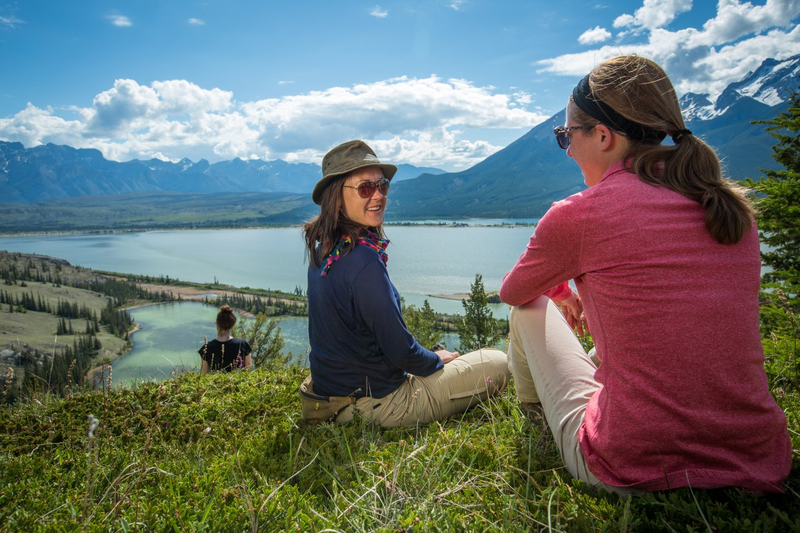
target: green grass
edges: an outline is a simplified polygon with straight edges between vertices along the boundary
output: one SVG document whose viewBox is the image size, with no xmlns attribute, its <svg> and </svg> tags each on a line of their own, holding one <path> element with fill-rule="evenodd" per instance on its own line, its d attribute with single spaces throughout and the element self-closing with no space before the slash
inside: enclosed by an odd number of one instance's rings
<svg viewBox="0 0 800 533">
<path fill-rule="evenodd" d="M 297 388 L 306 370 L 292 367 L 282 370 L 182 376 L 160 384 L 145 384 L 129 389 L 78 393 L 65 399 L 40 398 L 19 407 L 0 409 L 0 527 L 5 531 L 673 531 L 800 531 L 800 464 L 795 460 L 786 495 L 763 497 L 738 489 L 706 491 L 684 489 L 625 500 L 591 489 L 564 471 L 550 433 L 521 414 L 511 391 L 462 416 L 422 428 L 382 429 L 363 424 L 306 426 L 301 420 Z M 800 400 L 795 388 L 778 399 L 787 410 L 797 412 Z M 101 420 L 93 438 L 87 437 L 89 414 Z M 790 420 L 795 450 L 799 442 L 797 417 Z"/>
</svg>

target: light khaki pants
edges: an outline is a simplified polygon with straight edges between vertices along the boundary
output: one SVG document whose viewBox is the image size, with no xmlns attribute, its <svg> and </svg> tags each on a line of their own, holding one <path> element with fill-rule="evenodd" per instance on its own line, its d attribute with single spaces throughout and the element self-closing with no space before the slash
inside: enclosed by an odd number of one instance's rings
<svg viewBox="0 0 800 533">
<path fill-rule="evenodd" d="M 504 390 L 509 380 L 509 373 L 506 354 L 497 349 L 482 349 L 458 357 L 433 374 L 423 377 L 408 375 L 404 383 L 397 389 L 383 398 L 361 398 L 351 407 L 345 409 L 336 418 L 337 423 L 351 421 L 355 410 L 372 423 L 385 427 L 424 425 L 463 412 L 491 396 Z"/>
<path fill-rule="evenodd" d="M 608 485 L 599 480 L 589 471 L 579 445 L 578 435 L 589 399 L 601 387 L 594 379 L 596 365 L 585 351 L 558 308 L 544 295 L 526 304 L 512 308 L 509 319 L 510 335 L 508 358 L 509 367 L 514 378 L 518 400 L 522 402 L 540 403 L 561 455 L 562 460 L 571 475 L 591 485 L 622 495 L 628 495 L 640 492 Z"/>
</svg>

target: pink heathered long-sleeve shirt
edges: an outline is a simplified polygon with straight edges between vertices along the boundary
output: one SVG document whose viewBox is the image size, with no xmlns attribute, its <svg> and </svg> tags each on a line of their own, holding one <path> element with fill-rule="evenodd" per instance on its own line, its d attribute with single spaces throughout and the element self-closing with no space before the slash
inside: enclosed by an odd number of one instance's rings
<svg viewBox="0 0 800 533">
<path fill-rule="evenodd" d="M 588 403 L 579 436 L 581 449 L 592 473 L 607 484 L 651 491 L 684 486 L 703 488 L 738 486 L 761 492 L 781 492 L 790 468 L 791 448 L 785 415 L 769 392 L 759 331 L 758 292 L 760 277 L 759 241 L 755 225 L 735 246 L 716 243 L 704 225 L 704 210 L 699 204 L 667 189 L 651 186 L 624 170 L 621 162 L 611 166 L 598 185 L 554 204 L 538 224 L 527 248 L 503 282 L 499 295 L 506 304 L 521 305 L 540 295 L 567 297 L 565 282 L 573 278 L 584 303 L 585 314 L 602 362 L 594 376 L 601 386 Z"/>
</svg>

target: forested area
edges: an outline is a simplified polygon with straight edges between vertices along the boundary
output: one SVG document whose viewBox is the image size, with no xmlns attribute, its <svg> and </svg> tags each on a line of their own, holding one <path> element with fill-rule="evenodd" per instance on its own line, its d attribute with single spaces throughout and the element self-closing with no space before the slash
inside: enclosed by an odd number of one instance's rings
<svg viewBox="0 0 800 533">
<path fill-rule="evenodd" d="M 4 288 L 0 289 L 0 312 L 48 314 L 58 317 L 54 330 L 50 332 L 54 337 L 53 345 L 47 349 L 21 342 L 11 343 L 10 348 L 14 353 L 6 358 L 9 368 L 6 375 L 4 400 L 7 404 L 42 391 L 62 396 L 74 387 L 83 385 L 88 370 L 97 364 L 96 358 L 103 346 L 97 335 L 101 329 L 126 341 L 133 324 L 132 316 L 120 307 L 134 301 L 173 301 L 175 296 L 164 291 L 153 293 L 138 287 L 134 282 L 106 277 L 84 269 L 73 267 L 64 261 L 16 253 L 0 252 L 0 276 Z M 45 287 L 52 288 L 68 287 L 92 292 L 105 299 L 105 305 L 99 311 L 68 296 L 54 298 L 43 293 Z"/>
</svg>

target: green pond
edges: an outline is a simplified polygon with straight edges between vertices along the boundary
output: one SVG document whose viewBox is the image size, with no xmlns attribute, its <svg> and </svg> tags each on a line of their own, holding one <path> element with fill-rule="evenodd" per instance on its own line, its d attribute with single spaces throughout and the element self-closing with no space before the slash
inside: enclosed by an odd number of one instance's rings
<svg viewBox="0 0 800 533">
<path fill-rule="evenodd" d="M 210 339 L 216 336 L 215 321 L 218 308 L 195 302 L 173 302 L 132 309 L 130 313 L 136 323 L 143 328 L 132 335 L 133 349 L 112 363 L 112 381 L 115 386 L 123 386 L 145 381 L 161 381 L 181 372 L 198 372 L 200 367 L 200 357 L 198 353 L 204 342 L 204 334 Z M 279 317 L 279 321 L 285 344 L 284 353 L 293 355 L 296 362 L 304 363 L 308 344 L 307 319 L 303 317 Z"/>
</svg>

